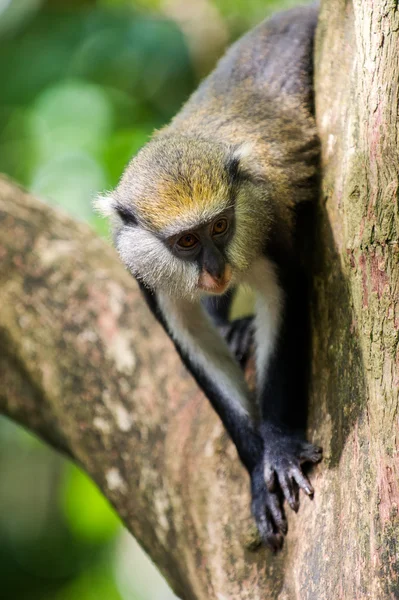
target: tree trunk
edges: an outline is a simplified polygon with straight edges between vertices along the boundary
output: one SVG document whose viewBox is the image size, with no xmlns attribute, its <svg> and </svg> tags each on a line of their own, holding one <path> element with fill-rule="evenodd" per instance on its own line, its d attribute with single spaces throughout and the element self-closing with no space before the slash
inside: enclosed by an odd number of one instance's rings
<svg viewBox="0 0 399 600">
<path fill-rule="evenodd" d="M 289 514 L 289 531 L 283 552 L 276 556 L 256 547 L 249 509 L 248 478 L 216 415 L 178 359 L 172 345 L 146 307 L 132 278 L 125 272 L 113 250 L 84 226 L 47 207 L 4 179 L 0 183 L 0 410 L 74 458 L 95 480 L 182 600 L 322 600 L 399 599 L 399 517 L 398 408 L 399 358 L 398 133 L 399 12 L 396 0 L 329 0 L 323 3 L 316 43 L 316 109 L 322 145 L 322 188 L 317 218 L 314 274 L 312 387 L 308 439 L 323 445 L 326 457 L 311 476 L 316 490 L 314 502 L 304 498 L 298 515 Z"/>
</svg>

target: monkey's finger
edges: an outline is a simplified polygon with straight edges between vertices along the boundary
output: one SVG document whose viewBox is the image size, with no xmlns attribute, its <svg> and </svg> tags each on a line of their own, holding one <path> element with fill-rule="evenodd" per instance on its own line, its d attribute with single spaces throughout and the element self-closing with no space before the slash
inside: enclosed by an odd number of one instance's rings
<svg viewBox="0 0 399 600">
<path fill-rule="evenodd" d="M 298 512 L 299 508 L 299 497 L 298 493 L 299 489 L 297 483 L 291 479 L 289 475 L 285 473 L 279 473 L 278 477 L 281 488 L 283 492 L 284 496 L 290 507 L 294 512 Z"/>
<path fill-rule="evenodd" d="M 275 491 L 276 483 L 276 477 L 274 469 L 268 463 L 264 463 L 264 480 L 269 491 L 269 492 L 273 492 Z"/>
<path fill-rule="evenodd" d="M 296 482 L 292 482 L 294 483 L 294 486 L 295 500 L 299 508 L 299 487 L 297 483 Z"/>
<path fill-rule="evenodd" d="M 316 446 L 312 444 L 307 443 L 302 446 L 299 456 L 300 463 L 308 462 L 317 463 L 322 460 L 322 455 L 323 451 L 320 446 Z"/>
<path fill-rule="evenodd" d="M 268 501 L 267 506 L 274 521 L 276 528 L 281 531 L 285 535 L 288 530 L 288 526 L 284 511 L 279 498 L 276 494 L 270 494 Z"/>
<path fill-rule="evenodd" d="M 241 352 L 248 352 L 251 343 L 253 338 L 253 331 L 252 326 L 253 318 L 247 318 L 245 323 L 242 328 L 241 335 Z"/>
<path fill-rule="evenodd" d="M 290 474 L 299 486 L 308 496 L 313 497 L 314 493 L 314 489 L 307 478 L 302 472 L 300 468 L 296 466 L 291 468 Z"/>
<path fill-rule="evenodd" d="M 247 357 L 249 352 L 253 335 L 252 330 L 252 325 L 253 317 L 245 317 L 247 318 L 237 319 L 224 328 L 224 335 L 230 349 L 240 363 L 245 363 Z"/>
<path fill-rule="evenodd" d="M 274 552 L 280 550 L 283 544 L 283 535 L 281 531 L 276 531 L 270 509 L 271 507 L 270 500 L 270 496 L 263 481 L 262 473 L 260 471 L 259 476 L 255 476 L 252 482 L 252 513 L 260 535 L 264 544 L 270 548 Z"/>
<path fill-rule="evenodd" d="M 280 550 L 283 544 L 283 535 L 279 532 L 275 532 L 273 529 L 273 525 L 271 520 L 266 513 L 266 506 L 264 502 L 260 502 L 261 498 L 259 496 L 252 504 L 252 512 L 260 535 L 264 544 L 270 548 L 274 552 Z"/>
<path fill-rule="evenodd" d="M 276 533 L 272 532 L 271 534 L 267 536 L 268 537 L 264 539 L 265 544 L 275 553 L 282 549 L 284 541 L 284 536 L 280 533 Z"/>
<path fill-rule="evenodd" d="M 265 545 L 269 547 L 274 553 L 278 552 L 282 548 L 284 541 L 284 535 L 280 532 L 274 532 L 271 524 L 269 520 L 265 516 L 265 523 L 267 524 L 263 529 L 263 530 L 258 527 L 261 534 L 262 539 Z"/>
</svg>

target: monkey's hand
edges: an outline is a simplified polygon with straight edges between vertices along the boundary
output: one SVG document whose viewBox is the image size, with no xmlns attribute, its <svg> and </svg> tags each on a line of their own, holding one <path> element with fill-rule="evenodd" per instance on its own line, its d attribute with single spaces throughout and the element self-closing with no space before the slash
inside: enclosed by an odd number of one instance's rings
<svg viewBox="0 0 399 600">
<path fill-rule="evenodd" d="M 232 353 L 241 366 L 243 368 L 244 368 L 250 354 L 251 345 L 253 340 L 253 316 L 249 317 L 244 317 L 219 326 L 219 330 L 226 341 Z"/>
<path fill-rule="evenodd" d="M 266 422 L 261 425 L 261 432 L 264 443 L 264 451 L 263 474 L 267 489 L 272 493 L 276 493 L 277 488 L 280 488 L 291 509 L 297 512 L 299 508 L 299 489 L 301 488 L 309 497 L 313 497 L 314 489 L 303 471 L 302 466 L 306 463 L 316 464 L 322 460 L 322 448 L 307 442 L 300 435 L 284 430 L 273 424 Z"/>
</svg>

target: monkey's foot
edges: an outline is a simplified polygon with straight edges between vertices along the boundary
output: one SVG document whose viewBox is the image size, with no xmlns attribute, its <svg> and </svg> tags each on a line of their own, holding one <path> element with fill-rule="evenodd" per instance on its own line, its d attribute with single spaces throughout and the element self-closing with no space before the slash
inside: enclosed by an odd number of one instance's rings
<svg viewBox="0 0 399 600">
<path fill-rule="evenodd" d="M 245 317 L 243 318 L 237 319 L 227 324 L 221 325 L 219 329 L 222 335 L 228 344 L 231 351 L 243 368 L 248 359 L 253 338 L 253 330 L 252 325 L 253 321 L 253 317 Z"/>
<path fill-rule="evenodd" d="M 274 553 L 282 548 L 285 534 L 287 533 L 287 523 L 284 510 L 282 505 L 283 501 L 282 495 L 280 491 L 274 492 L 269 491 L 265 483 L 263 472 L 263 465 L 261 464 L 251 473 L 252 513 L 260 535 L 264 544 L 270 548 Z"/>
<path fill-rule="evenodd" d="M 291 509 L 297 512 L 299 508 L 299 489 L 301 488 L 309 497 L 313 498 L 314 490 L 302 467 L 306 463 L 316 464 L 322 460 L 322 448 L 307 442 L 299 435 L 281 430 L 278 426 L 264 422 L 261 428 L 262 437 L 264 441 L 264 452 L 263 475 L 268 491 L 274 493 L 279 486 Z"/>
</svg>

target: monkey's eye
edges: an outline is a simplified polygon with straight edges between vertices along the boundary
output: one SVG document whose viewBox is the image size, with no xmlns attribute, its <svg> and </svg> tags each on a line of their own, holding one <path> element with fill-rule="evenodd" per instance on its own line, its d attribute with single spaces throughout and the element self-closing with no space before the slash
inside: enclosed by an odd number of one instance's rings
<svg viewBox="0 0 399 600">
<path fill-rule="evenodd" d="M 125 225 L 137 225 L 138 223 L 136 218 L 135 215 L 131 209 L 119 205 L 115 208 L 119 216 Z"/>
<path fill-rule="evenodd" d="M 225 233 L 228 227 L 228 222 L 226 218 L 222 218 L 220 219 L 219 219 L 213 224 L 212 235 L 219 235 Z"/>
<path fill-rule="evenodd" d="M 195 247 L 198 243 L 198 239 L 192 234 L 188 233 L 180 238 L 177 242 L 177 244 L 180 248 L 185 249 L 191 249 Z"/>
</svg>

